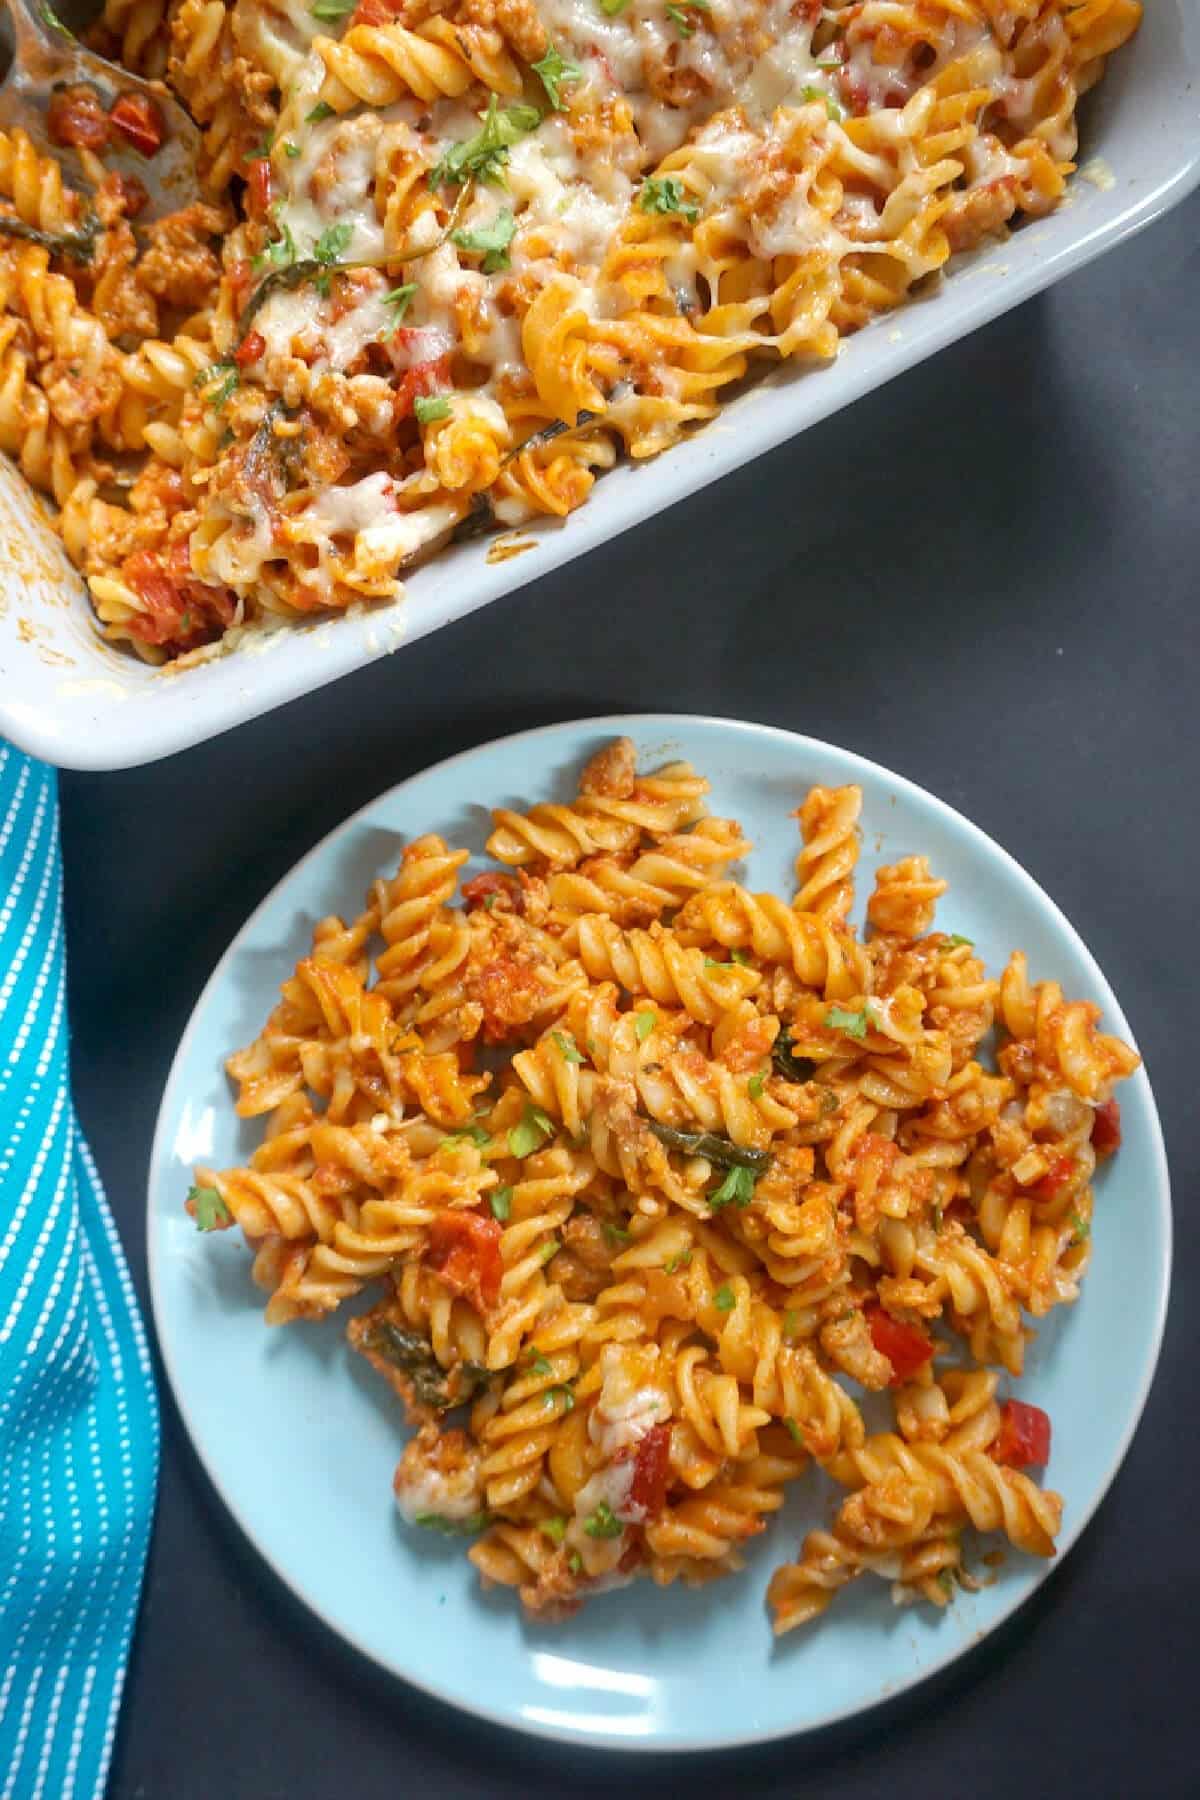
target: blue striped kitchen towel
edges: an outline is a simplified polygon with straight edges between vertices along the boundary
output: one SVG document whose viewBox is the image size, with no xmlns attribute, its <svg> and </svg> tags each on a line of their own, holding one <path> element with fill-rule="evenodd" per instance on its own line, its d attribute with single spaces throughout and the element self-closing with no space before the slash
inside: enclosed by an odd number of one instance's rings
<svg viewBox="0 0 1200 1800">
<path fill-rule="evenodd" d="M 129 1273 L 94 1163 L 75 1117 L 70 1091 L 57 797 L 54 772 L 0 741 L 0 1781 L 3 1800 L 54 1800 L 103 1794 L 153 1514 L 158 1454 L 158 1414 L 149 1353 Z"/>
</svg>

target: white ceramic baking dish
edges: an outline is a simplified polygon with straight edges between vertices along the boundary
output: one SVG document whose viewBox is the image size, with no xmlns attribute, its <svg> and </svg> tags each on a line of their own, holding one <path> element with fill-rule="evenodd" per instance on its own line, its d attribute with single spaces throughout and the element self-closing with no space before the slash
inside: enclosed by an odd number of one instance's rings
<svg viewBox="0 0 1200 1800">
<path fill-rule="evenodd" d="M 231 653 L 190 670 L 153 670 L 97 638 L 81 584 L 47 526 L 43 506 L 0 458 L 0 733 L 47 760 L 71 768 L 110 769 L 151 761 L 261 714 L 457 618 L 590 549 L 773 447 L 1077 268 L 1157 218 L 1200 182 L 1200 5 L 1197 0 L 1149 0 L 1141 31 L 1131 46 L 1113 58 L 1103 84 L 1084 102 L 1081 171 L 1060 211 L 961 262 L 932 301 L 883 319 L 845 342 L 834 366 L 812 371 L 777 370 L 733 402 L 717 423 L 650 464 L 620 467 L 598 483 L 588 504 L 564 523 L 549 522 L 519 536 L 533 547 L 505 560 L 490 559 L 488 539 L 458 545 L 411 575 L 404 598 L 376 610 L 251 637 Z"/>
</svg>

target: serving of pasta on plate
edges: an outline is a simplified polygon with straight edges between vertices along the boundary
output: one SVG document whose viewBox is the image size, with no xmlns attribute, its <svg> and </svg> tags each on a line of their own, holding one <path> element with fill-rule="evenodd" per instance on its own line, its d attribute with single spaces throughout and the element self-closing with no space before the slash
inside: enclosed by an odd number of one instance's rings
<svg viewBox="0 0 1200 1800">
<path fill-rule="evenodd" d="M 375 882 L 360 916 L 322 919 L 259 1037 L 228 1059 L 240 1116 L 265 1125 L 244 1167 L 197 1167 L 187 1209 L 204 1232 L 241 1227 L 274 1325 L 319 1320 L 366 1293 L 347 1328 L 351 1344 L 393 1389 L 415 1429 L 394 1475 L 399 1511 L 415 1527 L 462 1535 L 484 1584 L 515 1588 L 529 1613 L 551 1620 L 634 1578 L 696 1585 L 740 1569 L 745 1549 L 802 1481 L 815 1523 L 768 1589 L 777 1633 L 811 1621 L 864 1572 L 887 1578 L 898 1601 L 945 1602 L 980 1579 L 970 1529 L 1040 1558 L 1053 1555 L 1063 1501 L 1033 1477 L 1051 1458 L 1051 1419 L 1013 1393 L 1036 1320 L 1077 1299 L 1090 1256 L 1095 1175 L 1122 1141 L 1115 1085 L 1139 1067 L 1136 1052 L 1100 1028 L 1099 1009 L 1032 975 L 1020 951 L 993 977 L 967 937 L 934 926 L 944 883 L 916 850 L 878 869 L 861 932 L 851 922 L 863 795 L 858 785 L 814 786 L 800 804 L 793 893 L 750 892 L 734 877 L 750 846 L 737 822 L 707 812 L 708 783 L 688 762 L 640 771 L 630 739 L 616 738 L 590 758 L 573 802 L 495 811 L 486 870 L 461 881 L 468 855 L 432 833 L 408 841 L 395 876 Z"/>
<path fill-rule="evenodd" d="M 619 456 L 650 457 L 706 421 L 752 372 L 780 359 L 828 364 L 845 336 L 902 302 L 959 251 L 1057 205 L 1074 162 L 1077 101 L 1140 22 L 1135 0 L 344 0 L 108 0 L 93 41 L 136 73 L 165 79 L 202 127 L 201 200 L 146 224 L 138 179 L 104 168 L 109 122 L 83 92 L 51 109 L 51 133 L 89 178 L 77 191 L 18 128 L 0 134 L 1 446 L 56 504 L 64 543 L 87 578 L 100 630 L 151 660 L 207 657 L 249 623 L 296 619 L 399 595 L 403 570 L 462 532 L 569 514 Z M 143 107 L 132 143 L 154 156 L 154 117 Z"/>
</svg>

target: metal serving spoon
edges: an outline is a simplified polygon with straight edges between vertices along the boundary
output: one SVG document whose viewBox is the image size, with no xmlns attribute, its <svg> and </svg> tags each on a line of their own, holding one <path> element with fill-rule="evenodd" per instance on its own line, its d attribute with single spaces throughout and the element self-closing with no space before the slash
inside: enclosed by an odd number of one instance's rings
<svg viewBox="0 0 1200 1800">
<path fill-rule="evenodd" d="M 162 83 L 143 80 L 86 49 L 58 18 L 47 0 L 4 0 L 12 28 L 14 43 L 12 63 L 0 89 L 0 129 L 24 128 L 38 150 L 59 160 L 71 186 L 87 191 L 91 186 L 77 150 L 52 139 L 47 121 L 52 101 L 64 88 L 81 87 L 92 90 L 106 115 L 122 97 L 141 97 L 155 108 L 164 128 L 162 146 L 147 155 L 115 128 L 101 154 L 106 168 L 139 181 L 148 197 L 138 223 L 178 210 L 201 197 L 196 171 L 201 134 L 189 114 Z"/>
</svg>

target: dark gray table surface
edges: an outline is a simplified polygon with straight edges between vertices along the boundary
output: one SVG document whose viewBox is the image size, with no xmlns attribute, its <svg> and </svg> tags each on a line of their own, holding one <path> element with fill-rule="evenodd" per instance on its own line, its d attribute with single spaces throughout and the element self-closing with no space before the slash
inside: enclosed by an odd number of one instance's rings
<svg viewBox="0 0 1200 1800">
<path fill-rule="evenodd" d="M 829 1735 L 702 1760 L 619 1759 L 531 1742 L 473 1723 L 378 1674 L 304 1613 L 241 1539 L 197 1466 L 166 1391 L 157 1526 L 111 1786 L 117 1797 L 522 1796 L 694 1790 L 849 1796 L 1182 1795 L 1200 1787 L 1192 1700 L 1200 1578 L 1194 1414 L 1198 1156 L 1196 1130 L 1194 918 L 1200 884 L 1197 650 L 1200 195 L 1140 238 L 761 461 L 596 554 L 324 691 L 168 762 L 124 774 L 62 778 L 76 1095 L 144 1298 L 144 1171 L 169 1060 L 204 979 L 247 913 L 296 859 L 355 806 L 429 763 L 488 738 L 571 715 L 660 708 L 738 716 L 801 730 L 866 753 L 943 795 L 1014 853 L 1068 912 L 1120 994 L 1152 1073 L 1173 1160 L 1178 1236 L 1172 1307 L 1158 1380 L 1126 1464 L 1082 1542 L 1016 1619 L 941 1678 Z"/>
</svg>

